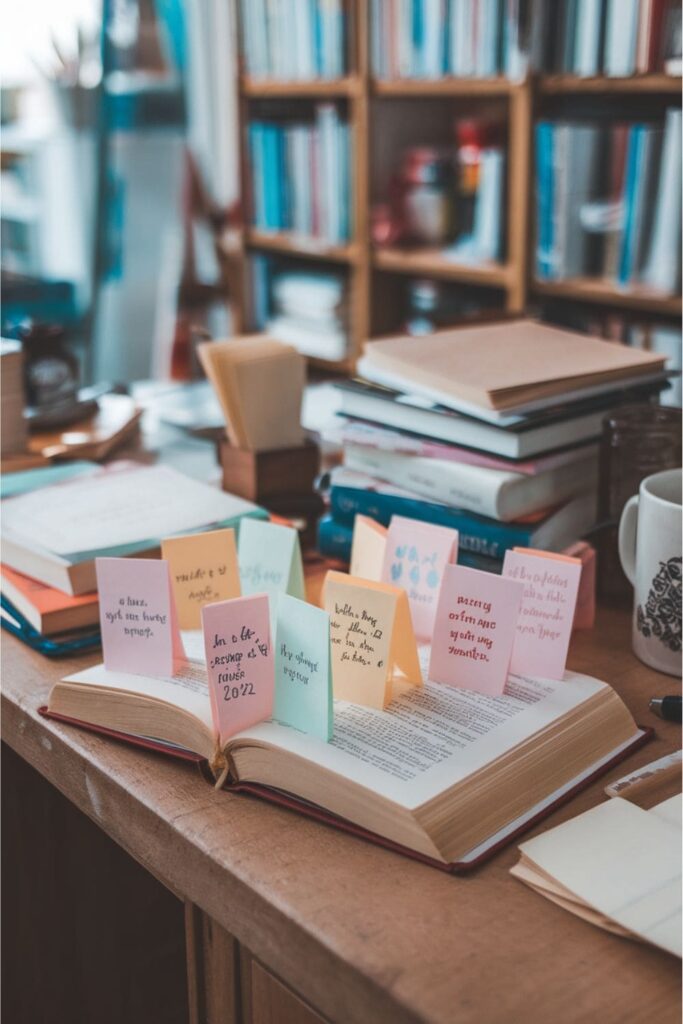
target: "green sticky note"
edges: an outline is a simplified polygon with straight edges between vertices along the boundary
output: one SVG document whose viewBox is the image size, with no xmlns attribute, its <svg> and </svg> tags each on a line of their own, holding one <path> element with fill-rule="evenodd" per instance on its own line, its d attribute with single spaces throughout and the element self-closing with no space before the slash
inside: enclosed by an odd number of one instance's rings
<svg viewBox="0 0 683 1024">
<path fill-rule="evenodd" d="M 238 555 L 242 595 L 265 593 L 273 597 L 279 593 L 287 593 L 301 600 L 305 599 L 303 567 L 298 532 L 292 528 L 258 520 L 242 518 L 239 526 Z"/>
<path fill-rule="evenodd" d="M 273 717 L 278 721 L 326 741 L 333 737 L 333 705 L 330 654 L 330 616 L 322 609 L 280 592 L 277 598 L 275 641 L 275 696 Z"/>
</svg>

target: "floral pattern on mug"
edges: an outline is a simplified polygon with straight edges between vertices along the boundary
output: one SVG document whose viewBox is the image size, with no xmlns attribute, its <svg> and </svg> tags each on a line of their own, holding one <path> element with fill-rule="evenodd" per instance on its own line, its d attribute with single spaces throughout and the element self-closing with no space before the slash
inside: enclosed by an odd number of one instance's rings
<svg viewBox="0 0 683 1024">
<path fill-rule="evenodd" d="M 660 562 L 659 572 L 653 577 L 645 608 L 638 604 L 637 613 L 637 627 L 641 634 L 647 638 L 654 636 L 673 652 L 681 652 L 682 614 L 681 608 L 682 592 L 682 557 L 674 557 L 665 562 Z"/>
</svg>

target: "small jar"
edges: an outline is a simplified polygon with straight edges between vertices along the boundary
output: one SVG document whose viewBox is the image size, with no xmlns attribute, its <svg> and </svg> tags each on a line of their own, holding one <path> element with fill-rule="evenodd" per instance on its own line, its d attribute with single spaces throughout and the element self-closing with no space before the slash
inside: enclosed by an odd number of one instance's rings
<svg viewBox="0 0 683 1024">
<path fill-rule="evenodd" d="M 636 404 L 622 407 L 604 418 L 600 454 L 600 470 L 598 500 L 598 521 L 600 529 L 597 539 L 598 561 L 598 595 L 604 603 L 627 607 L 632 601 L 632 588 L 621 567 L 618 551 L 618 530 L 621 513 L 628 499 L 638 492 L 641 481 L 646 477 L 659 471 L 680 467 L 682 454 L 681 433 L 682 416 L 681 409 L 667 406 Z"/>
</svg>

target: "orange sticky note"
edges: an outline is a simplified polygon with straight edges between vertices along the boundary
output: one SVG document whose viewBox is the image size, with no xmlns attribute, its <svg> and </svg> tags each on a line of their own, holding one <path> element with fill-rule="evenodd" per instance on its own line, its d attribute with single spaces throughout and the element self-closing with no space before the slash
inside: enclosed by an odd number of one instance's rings
<svg viewBox="0 0 683 1024">
<path fill-rule="evenodd" d="M 239 571 L 234 529 L 226 528 L 213 531 L 171 537 L 162 541 L 162 557 L 168 562 L 180 629 L 200 629 L 202 625 L 201 610 L 205 605 L 241 596 Z"/>
<path fill-rule="evenodd" d="M 396 676 L 414 685 L 422 685 L 422 677 L 407 597 L 404 590 L 390 585 L 362 579 L 330 570 L 326 575 L 323 596 L 324 607 L 330 616 L 330 635 L 334 698 L 382 709 L 392 699 L 392 680 Z"/>
<path fill-rule="evenodd" d="M 386 545 L 387 529 L 369 517 L 357 514 L 355 517 L 351 552 L 350 575 L 363 579 L 381 582 Z"/>
</svg>

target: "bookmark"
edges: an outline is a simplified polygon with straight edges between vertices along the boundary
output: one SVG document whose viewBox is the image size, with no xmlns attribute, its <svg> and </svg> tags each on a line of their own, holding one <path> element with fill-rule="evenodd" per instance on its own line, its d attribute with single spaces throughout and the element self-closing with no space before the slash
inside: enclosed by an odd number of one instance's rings
<svg viewBox="0 0 683 1024">
<path fill-rule="evenodd" d="M 579 559 L 528 549 L 517 548 L 506 552 L 502 572 L 502 577 L 521 582 L 524 589 L 517 623 L 510 669 L 514 673 L 558 680 L 563 678 L 575 612 L 582 567 Z"/>
<path fill-rule="evenodd" d="M 372 580 L 378 582 L 382 581 L 382 569 L 384 562 L 387 532 L 386 528 L 371 518 L 357 513 L 354 523 L 349 574 L 358 578 Z"/>
<path fill-rule="evenodd" d="M 161 560 L 105 557 L 95 559 L 104 663 L 106 670 L 157 677 L 168 677 L 177 672 L 185 656 L 179 628 L 167 561 Z"/>
<path fill-rule="evenodd" d="M 392 683 L 395 673 L 400 673 L 409 684 L 422 685 L 422 678 L 407 598 L 404 590 L 386 584 L 363 580 L 338 572 L 331 571 L 326 574 L 323 598 L 325 610 L 329 613 L 334 699 L 342 699 L 377 708 L 384 708 L 392 696 Z"/>
<path fill-rule="evenodd" d="M 274 693 L 274 661 L 271 642 L 268 594 L 237 598 L 208 605 L 201 610 L 212 717 L 221 745 L 238 732 L 262 721 L 269 719 L 272 713 Z"/>
<path fill-rule="evenodd" d="M 275 676 L 275 697 L 273 717 L 280 722 L 326 741 L 332 739 L 333 717 L 332 679 L 330 657 L 330 619 L 327 613 L 319 608 L 280 592 L 276 599 Z"/>
<path fill-rule="evenodd" d="M 250 518 L 243 518 L 239 524 L 238 557 L 242 593 L 248 594 L 265 592 L 273 596 L 280 592 L 285 592 L 302 600 L 305 598 L 303 567 L 298 532 L 292 528 Z"/>
<path fill-rule="evenodd" d="M 518 613 L 522 598 L 523 586 L 521 582 L 502 578 L 493 574 L 449 564 L 445 569 L 437 608 L 428 677 L 434 681 L 494 695 L 503 693 L 508 674 Z"/>
<path fill-rule="evenodd" d="M 217 530 L 167 538 L 161 544 L 162 557 L 168 561 L 180 629 L 197 630 L 201 628 L 201 610 L 204 605 L 240 596 L 240 582 L 234 529 L 227 528 Z"/>
<path fill-rule="evenodd" d="M 381 577 L 382 581 L 405 589 L 408 598 L 415 635 L 420 641 L 430 641 L 432 637 L 438 597 L 445 566 L 457 562 L 458 544 L 458 531 L 398 516 L 392 516 L 388 530 Z"/>
</svg>

